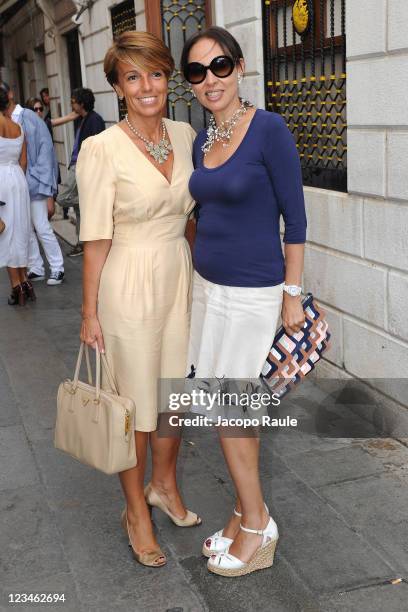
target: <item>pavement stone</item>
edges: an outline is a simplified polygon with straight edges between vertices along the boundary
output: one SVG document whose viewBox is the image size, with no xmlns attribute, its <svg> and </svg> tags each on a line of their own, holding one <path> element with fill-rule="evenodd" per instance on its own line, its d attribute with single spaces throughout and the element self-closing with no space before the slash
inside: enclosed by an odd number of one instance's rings
<svg viewBox="0 0 408 612">
<path fill-rule="evenodd" d="M 384 585 L 367 587 L 339 594 L 321 602 L 321 606 L 322 612 L 356 612 L 383 612 L 385 609 L 388 612 L 402 612 L 407 609 L 408 593 L 408 586 L 406 581 L 395 585 L 388 584 Z"/>
<path fill-rule="evenodd" d="M 302 480 L 307 482 L 314 487 L 319 487 L 333 482 L 337 483 L 342 480 L 357 479 L 382 472 L 384 468 L 383 461 L 380 459 L 372 456 L 359 446 L 353 446 L 351 447 L 341 448 L 330 450 L 321 450 L 307 451 L 302 453 L 292 454 L 284 459 L 286 463 Z"/>
<path fill-rule="evenodd" d="M 21 425 L 15 426 L 0 427 L 0 491 L 6 489 L 17 488 L 23 486 L 28 486 L 39 481 L 38 474 L 34 464 L 32 455 L 26 439 L 25 432 Z"/>
<path fill-rule="evenodd" d="M 263 433 L 260 460 L 261 480 L 268 505 L 279 526 L 280 538 L 273 568 L 235 580 L 210 575 L 200 549 L 204 538 L 222 527 L 234 504 L 233 490 L 216 434 L 186 427 L 183 437 L 178 467 L 179 481 L 187 506 L 202 516 L 202 526 L 181 530 L 157 509 L 152 512 L 160 543 L 168 558 L 168 565 L 159 569 L 144 568 L 134 561 L 118 521 L 124 502 L 118 479 L 98 473 L 53 448 L 57 388 L 62 379 L 73 374 L 79 343 L 82 258 L 66 259 L 66 279 L 60 287 L 48 287 L 44 282 L 36 283 L 37 302 L 24 308 L 10 308 L 4 299 L 9 290 L 6 272 L 0 270 L 0 322 L 1 331 L 0 358 L 0 610 L 10 610 L 6 595 L 11 592 L 65 592 L 68 601 L 52 608 L 78 612 L 128 610 L 154 612 L 237 612 L 263 609 L 275 612 L 331 612 L 399 610 L 406 609 L 407 582 L 394 586 L 383 583 L 400 575 L 406 581 L 408 564 L 407 554 L 408 448 L 396 440 L 375 438 L 371 425 L 331 398 L 325 389 L 308 380 L 290 393 L 279 410 L 297 416 L 306 427 L 289 432 Z M 29 611 L 40 607 L 32 604 L 15 608 Z M 62 242 L 65 254 L 70 247 Z"/>
<path fill-rule="evenodd" d="M 2 359 L 0 357 L 0 427 L 10 425 L 16 425 L 22 423 L 18 406 L 18 401 L 13 391 Z"/>
<path fill-rule="evenodd" d="M 307 585 L 311 591 L 317 594 L 327 593 L 352 587 L 372 581 L 393 577 L 393 570 L 382 558 L 378 551 L 374 548 L 344 520 L 341 514 L 334 511 L 322 496 L 291 472 L 288 467 L 284 476 L 275 474 L 275 469 L 270 478 L 270 509 L 278 524 L 280 535 L 279 549 L 281 553 Z M 281 461 L 277 457 L 274 466 Z"/>
<path fill-rule="evenodd" d="M 399 477 L 398 472 L 390 471 L 354 481 L 330 484 L 319 489 L 319 493 L 343 516 L 350 526 L 363 536 L 394 569 L 404 577 L 408 577 L 408 490 L 405 482 Z"/>
</svg>

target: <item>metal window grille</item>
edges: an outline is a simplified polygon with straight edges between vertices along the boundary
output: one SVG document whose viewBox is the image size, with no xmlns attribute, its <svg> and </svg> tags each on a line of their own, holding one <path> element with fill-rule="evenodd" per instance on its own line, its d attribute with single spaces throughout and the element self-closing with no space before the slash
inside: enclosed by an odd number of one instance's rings
<svg viewBox="0 0 408 612">
<path fill-rule="evenodd" d="M 169 81 L 168 116 L 172 119 L 189 122 L 197 131 L 207 125 L 206 113 L 192 95 L 190 84 L 184 80 L 178 64 L 185 41 L 192 35 L 208 26 L 210 10 L 209 2 L 205 0 L 160 0 L 163 40 L 169 48 L 176 62 L 176 68 Z"/>
<path fill-rule="evenodd" d="M 114 38 L 123 32 L 129 30 L 136 30 L 136 24 L 135 9 L 134 0 L 127 0 L 122 2 L 111 9 L 112 31 Z"/>
<path fill-rule="evenodd" d="M 114 38 L 126 31 L 136 29 L 136 21 L 134 0 L 126 0 L 111 9 L 112 33 Z M 118 100 L 119 114 L 120 119 L 123 119 L 126 113 L 126 105 L 124 101 Z"/>
<path fill-rule="evenodd" d="M 264 0 L 263 9 L 265 64 L 265 88 L 267 109 L 283 115 L 294 136 L 301 160 L 304 184 L 323 188 L 347 191 L 347 134 L 346 111 L 346 57 L 345 0 Z"/>
</svg>

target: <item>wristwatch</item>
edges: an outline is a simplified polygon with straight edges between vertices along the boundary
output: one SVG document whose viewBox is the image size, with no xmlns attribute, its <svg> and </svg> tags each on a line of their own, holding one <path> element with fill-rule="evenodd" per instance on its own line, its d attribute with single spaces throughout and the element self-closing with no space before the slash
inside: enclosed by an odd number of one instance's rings
<svg viewBox="0 0 408 612">
<path fill-rule="evenodd" d="M 294 297 L 299 296 L 302 292 L 302 287 L 295 285 L 288 285 L 284 284 L 283 286 L 283 290 L 291 296 Z"/>
</svg>

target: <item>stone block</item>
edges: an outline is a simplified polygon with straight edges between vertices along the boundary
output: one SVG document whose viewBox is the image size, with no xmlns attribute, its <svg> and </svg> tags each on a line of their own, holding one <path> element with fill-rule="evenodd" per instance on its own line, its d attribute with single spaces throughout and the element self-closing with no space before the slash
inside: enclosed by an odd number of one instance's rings
<svg viewBox="0 0 408 612">
<path fill-rule="evenodd" d="M 408 275 L 395 272 L 390 272 L 388 282 L 388 330 L 393 334 L 400 337 L 405 340 L 408 340 L 408 319 L 407 315 L 408 295 Z"/>
<path fill-rule="evenodd" d="M 326 312 L 326 317 L 331 333 L 330 346 L 324 355 L 326 359 L 340 367 L 344 366 L 343 357 L 343 333 L 342 314 L 324 304 L 323 307 Z"/>
<path fill-rule="evenodd" d="M 307 239 L 313 243 L 358 256 L 362 256 L 362 199 L 352 195 L 305 186 L 304 191 L 308 224 L 307 233 Z"/>
<path fill-rule="evenodd" d="M 357 377 L 370 380 L 372 385 L 386 393 L 391 397 L 405 405 L 407 404 L 406 385 L 398 384 L 399 380 L 403 381 L 408 378 L 408 344 L 399 341 L 384 333 L 373 329 L 368 326 L 344 317 L 344 361 L 346 370 Z"/>
<path fill-rule="evenodd" d="M 240 85 L 240 95 L 244 98 L 250 101 L 259 108 L 265 108 L 265 100 L 263 79 L 263 75 L 246 75 Z"/>
<path fill-rule="evenodd" d="M 143 31 L 147 31 L 146 16 L 145 12 L 140 12 L 142 13 L 137 14 L 136 21 L 136 26 L 137 30 Z"/>
<path fill-rule="evenodd" d="M 373 549 L 353 531 L 335 511 L 313 490 L 288 469 L 284 477 L 271 477 L 270 482 L 272 494 L 272 515 L 277 517 L 280 536 L 279 552 L 313 593 L 327 594 L 359 584 L 390 577 L 390 568 Z"/>
<path fill-rule="evenodd" d="M 363 208 L 364 222 L 364 256 L 374 261 L 403 270 L 408 270 L 408 251 L 407 247 L 408 225 L 408 206 L 384 201 L 372 200 L 368 198 L 364 200 Z"/>
<path fill-rule="evenodd" d="M 357 589 L 346 592 L 341 592 L 326 598 L 321 598 L 319 608 L 320 612 L 354 612 L 357 610 L 360 612 L 373 612 L 376 610 L 387 610 L 387 612 L 400 612 L 405 606 L 408 599 L 408 585 L 404 582 L 397 585 L 388 584 L 386 585 L 382 584 L 362 585 Z"/>
<path fill-rule="evenodd" d="M 347 77 L 347 94 L 348 104 L 347 108 L 348 124 L 351 127 L 372 125 L 377 126 L 406 126 L 408 122 L 408 106 L 405 102 L 408 98 L 408 79 L 406 79 L 406 69 L 407 61 L 405 55 L 390 55 L 386 57 L 376 57 L 368 59 L 352 61 L 348 62 Z"/>
<path fill-rule="evenodd" d="M 314 450 L 297 454 L 292 454 L 284 459 L 286 464 L 305 482 L 314 488 L 340 481 L 365 477 L 383 472 L 383 461 L 372 456 L 359 447 L 355 446 L 353 447 L 347 447 L 331 450 Z"/>
<path fill-rule="evenodd" d="M 347 57 L 350 58 L 356 56 L 374 53 L 386 52 L 386 29 L 387 25 L 386 12 L 386 3 L 382 0 L 360 0 L 357 2 L 346 3 L 346 22 L 347 44 Z"/>
<path fill-rule="evenodd" d="M 14 426 L 0 427 L 0 463 L 1 467 L 0 474 L 0 490 L 11 489 L 32 485 L 39 482 L 38 475 L 23 427 L 18 425 Z"/>
<path fill-rule="evenodd" d="M 335 254 L 316 249 L 308 244 L 305 253 L 304 282 L 305 291 L 311 291 L 316 298 L 345 312 L 351 314 L 382 327 L 385 323 L 385 293 L 386 271 L 372 264 L 359 260 L 355 260 Z"/>
<path fill-rule="evenodd" d="M 347 137 L 348 157 L 348 191 L 369 194 L 380 196 L 385 196 L 385 182 L 386 138 L 385 131 L 357 130 L 349 129 Z"/>
<path fill-rule="evenodd" d="M 103 61 L 106 52 L 112 43 L 112 33 L 110 28 L 107 25 L 104 30 L 98 31 L 84 39 L 83 43 L 85 64 L 87 65 L 96 62 Z"/>
<path fill-rule="evenodd" d="M 408 200 L 408 132 L 389 132 L 387 139 L 387 152 L 388 176 L 387 195 L 392 198 L 398 198 Z M 408 61 L 408 53 L 407 55 L 407 63 Z"/>
<path fill-rule="evenodd" d="M 232 26 L 229 30 L 233 36 L 237 39 L 243 51 L 245 62 L 245 72 L 257 73 L 263 65 L 262 22 L 260 21 L 254 21 L 248 23 Z"/>
<path fill-rule="evenodd" d="M 224 25 L 227 29 L 231 26 L 238 22 L 241 23 L 243 22 L 262 18 L 262 8 L 261 4 L 255 0 L 223 0 L 223 5 Z"/>
<path fill-rule="evenodd" d="M 45 57 L 47 75 L 57 75 L 59 71 L 57 65 L 57 59 L 56 52 L 55 50 L 52 52 L 48 53 Z"/>
<path fill-rule="evenodd" d="M 135 9 L 136 15 L 137 15 L 145 11 L 145 0 L 135 0 Z"/>
<path fill-rule="evenodd" d="M 210 573 L 202 559 L 191 557 L 182 561 L 182 566 L 185 572 L 189 576 L 191 584 L 198 590 L 203 601 L 200 607 L 196 609 L 190 607 L 186 608 L 186 612 L 202 612 L 206 611 L 217 612 L 250 612 L 256 610 L 263 610 L 271 612 L 316 612 L 316 600 L 298 577 L 291 566 L 281 554 L 279 545 L 278 545 L 273 566 L 270 570 L 255 572 L 246 577 L 241 577 L 241 584 L 226 584 L 225 580 Z"/>
<path fill-rule="evenodd" d="M 112 93 L 106 89 L 104 93 L 98 93 L 95 97 L 95 110 L 107 121 L 112 121 L 116 123 L 119 118 L 118 106 L 117 97 Z M 107 83 L 105 87 L 108 87 Z"/>
<path fill-rule="evenodd" d="M 408 489 L 396 474 L 384 473 L 373 476 L 327 486 L 319 488 L 319 493 L 343 516 L 345 520 L 381 557 L 388 564 L 393 567 L 396 577 L 401 571 L 404 575 L 408 570 L 408 535 L 406 511 L 408 500 Z"/>
<path fill-rule="evenodd" d="M 0 428 L 9 425 L 19 425 L 21 422 L 21 417 L 20 415 L 18 401 L 10 383 L 10 381 L 2 359 L 0 359 L 0 388 L 1 392 L 0 399 Z"/>
<path fill-rule="evenodd" d="M 87 78 L 87 87 L 91 88 L 95 92 L 106 91 L 107 87 L 108 87 L 106 79 L 103 68 L 103 63 L 97 63 L 99 64 L 94 64 L 86 68 Z"/>
<path fill-rule="evenodd" d="M 388 0 L 388 51 L 394 51 L 400 49 L 407 49 L 408 45 L 407 37 L 408 23 L 408 3 L 397 0 Z"/>
</svg>

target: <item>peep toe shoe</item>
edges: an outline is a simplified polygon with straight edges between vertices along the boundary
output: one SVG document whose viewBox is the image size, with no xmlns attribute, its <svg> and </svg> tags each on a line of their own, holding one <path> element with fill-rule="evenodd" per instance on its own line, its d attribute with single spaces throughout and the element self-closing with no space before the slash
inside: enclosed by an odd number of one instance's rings
<svg viewBox="0 0 408 612">
<path fill-rule="evenodd" d="M 129 546 L 132 550 L 133 555 L 136 560 L 141 564 L 145 566 L 152 567 L 161 567 L 167 563 L 167 560 L 161 549 L 159 547 L 152 551 L 140 552 L 142 553 L 137 552 L 134 547 L 131 539 L 126 508 L 122 513 L 121 520 L 121 524 L 124 530 L 128 537 L 129 542 Z"/>
<path fill-rule="evenodd" d="M 187 509 L 184 518 L 179 518 L 170 511 L 163 500 L 158 493 L 152 486 L 150 482 L 146 487 L 144 491 L 146 501 L 149 506 L 158 508 L 164 512 L 172 521 L 176 526 L 183 527 L 191 527 L 200 525 L 202 522 L 201 518 L 195 513 Z"/>
<path fill-rule="evenodd" d="M 210 571 L 216 574 L 228 577 L 242 576 L 258 570 L 267 568 L 273 565 L 275 550 L 279 536 L 277 526 L 272 517 L 269 517 L 269 521 L 265 529 L 261 530 L 252 529 L 244 527 L 240 523 L 240 529 L 248 533 L 252 533 L 262 536 L 262 543 L 253 556 L 248 562 L 244 562 L 229 553 L 229 548 L 224 552 L 212 555 L 208 560 L 207 566 Z"/>
<path fill-rule="evenodd" d="M 205 540 L 202 547 L 202 554 L 207 557 L 209 557 L 214 554 L 225 552 L 226 550 L 233 541 L 233 539 L 223 536 L 223 530 L 219 530 Z M 243 514 L 239 513 L 234 507 L 233 511 L 236 516 L 241 518 Z"/>
</svg>

